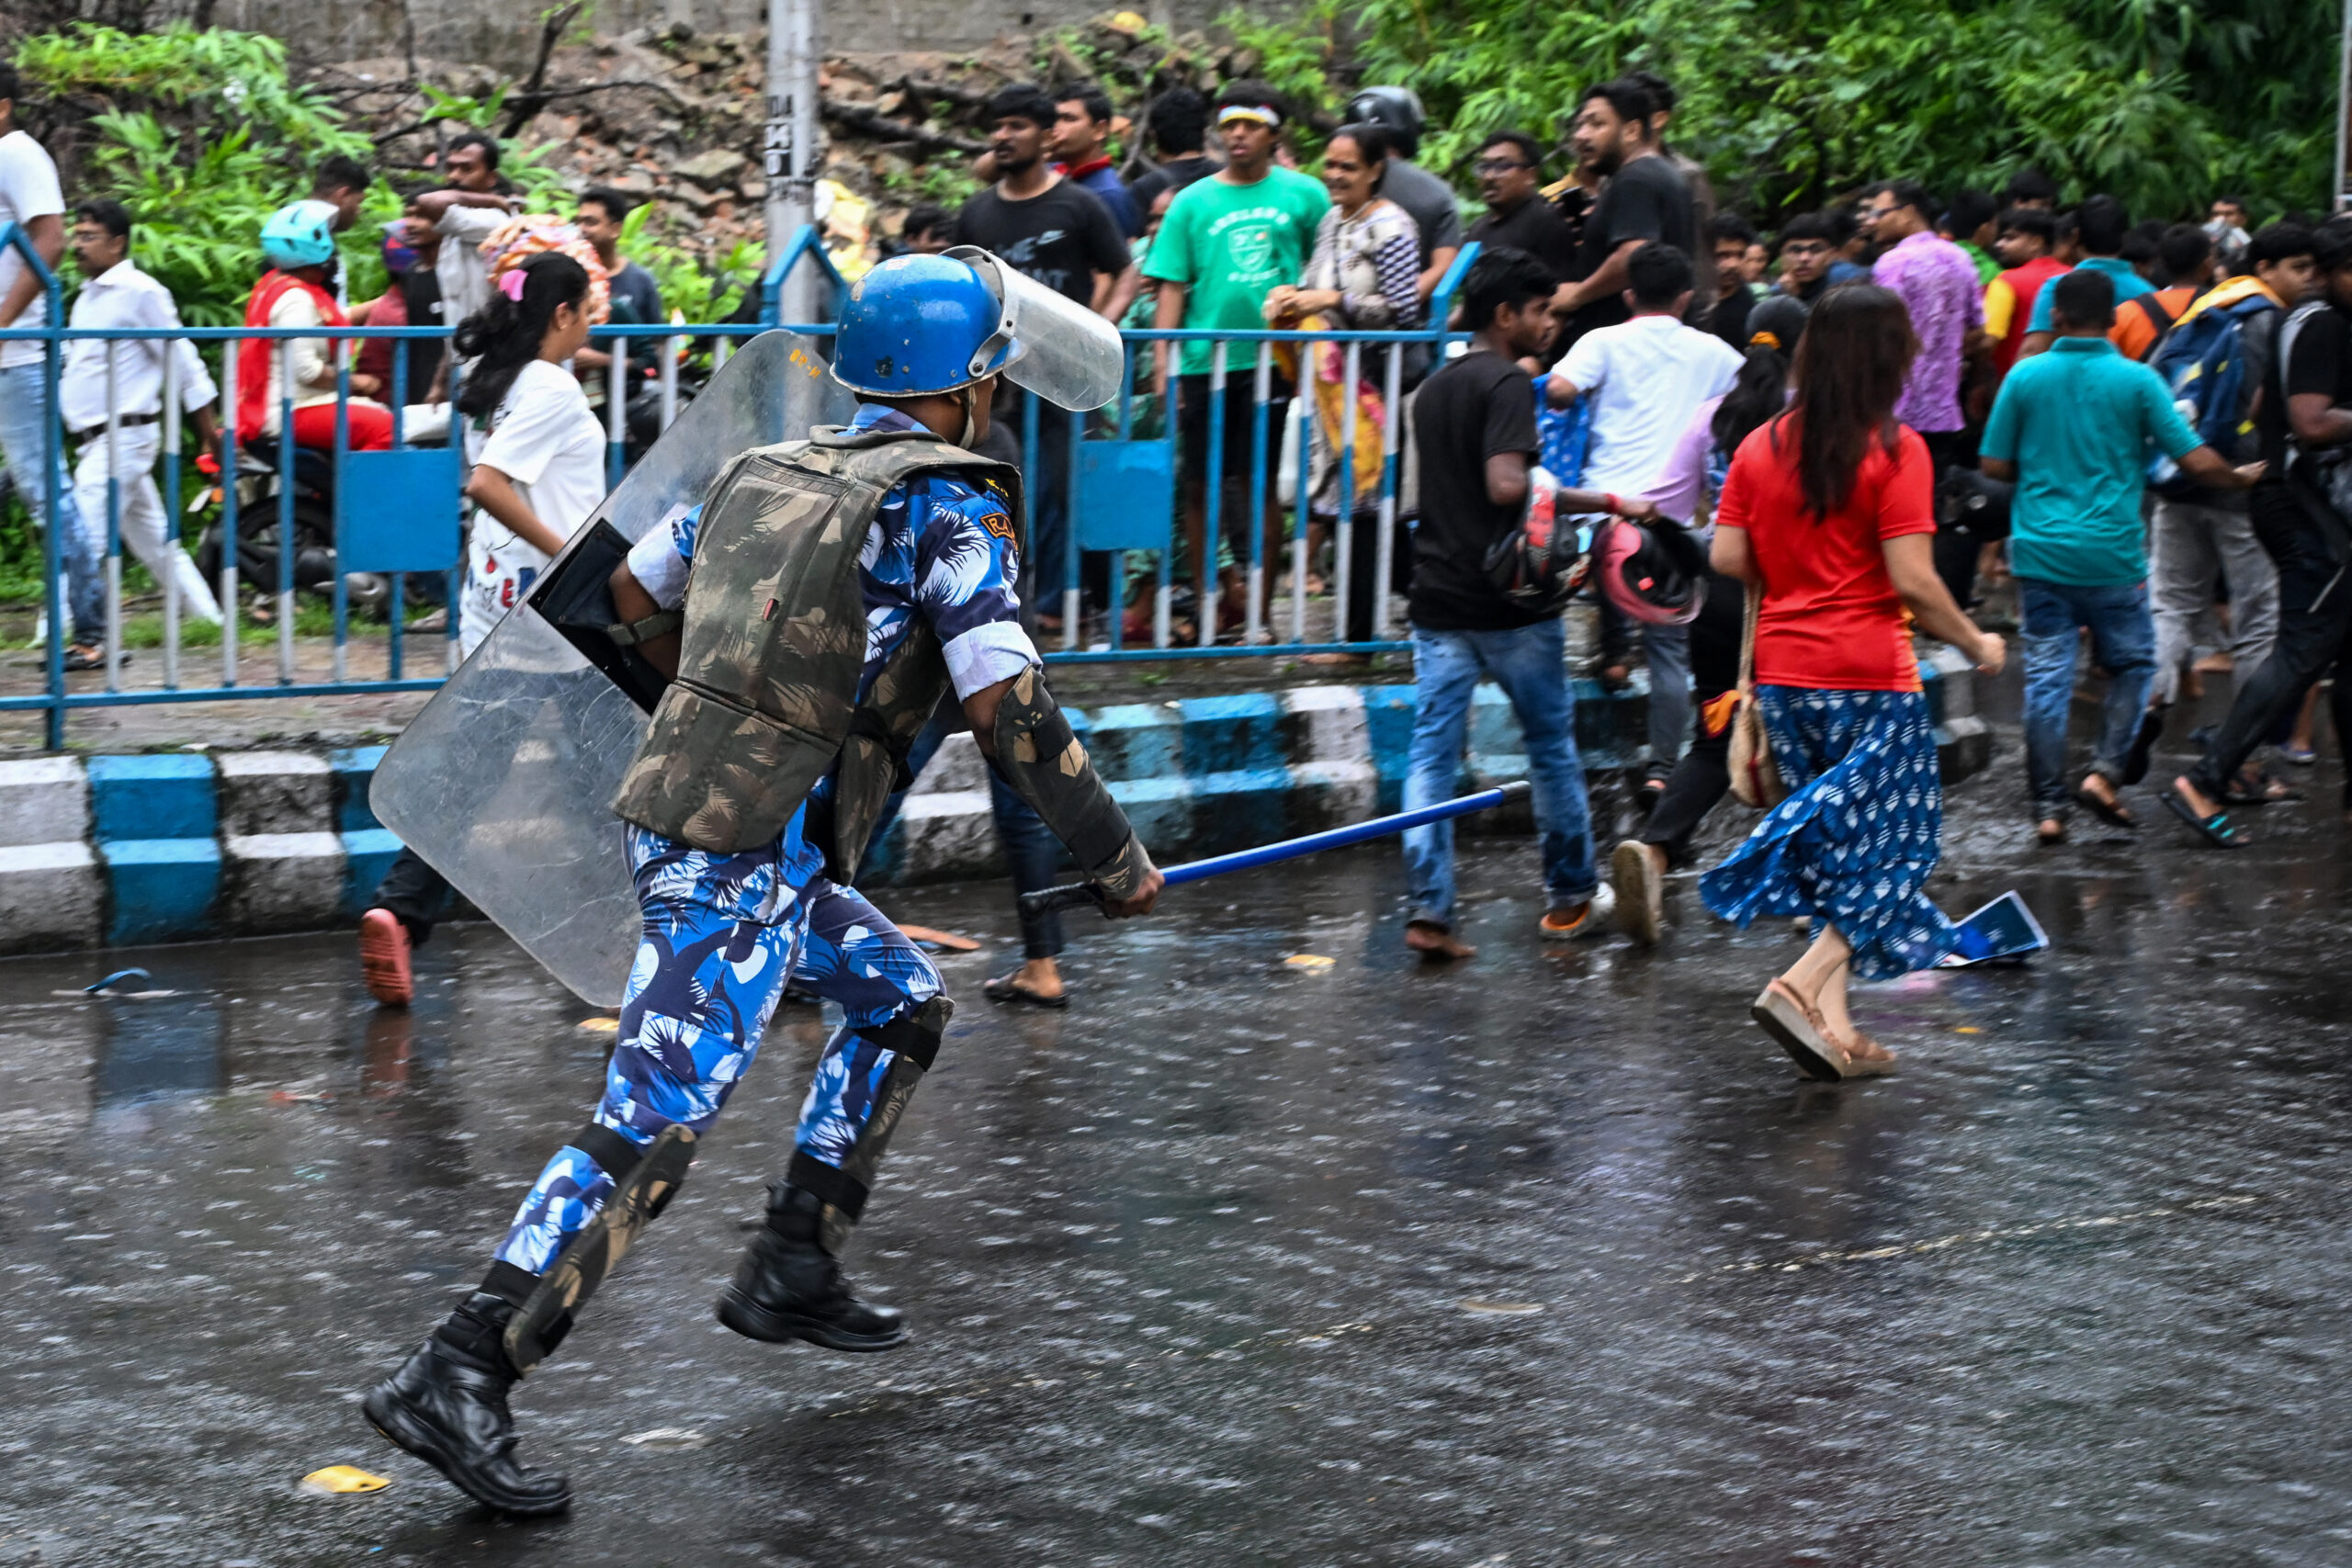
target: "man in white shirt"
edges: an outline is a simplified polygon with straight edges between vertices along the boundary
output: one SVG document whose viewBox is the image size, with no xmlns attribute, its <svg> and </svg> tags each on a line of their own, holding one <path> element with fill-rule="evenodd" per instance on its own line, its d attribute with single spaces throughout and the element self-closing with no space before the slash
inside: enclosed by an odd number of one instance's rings
<svg viewBox="0 0 2352 1568">
<path fill-rule="evenodd" d="M 52 479 L 62 476 L 64 453 L 49 450 L 50 409 L 42 343 L 36 340 L 0 340 L 0 454 L 37 525 L 45 521 Z M 16 126 L 14 109 L 22 90 L 14 66 L 0 61 L 0 231 L 17 226 L 46 265 L 55 269 L 64 247 L 63 204 L 56 166 L 37 141 Z M 59 553 L 66 572 L 73 639 L 66 664 L 74 669 L 96 668 L 104 617 L 103 584 L 98 560 L 76 518 L 70 489 L 58 495 Z M 12 245 L 0 252 L 0 329 L 47 326 L 47 299 L 39 277 Z"/>
<path fill-rule="evenodd" d="M 419 195 L 413 203 L 416 212 L 431 220 L 443 240 L 434 268 L 440 282 L 446 319 L 453 327 L 481 309 L 489 293 L 489 261 L 481 255 L 479 245 L 510 218 L 515 203 L 500 190 L 498 143 L 485 133 L 470 130 L 453 139 L 443 160 L 446 188 Z"/>
<path fill-rule="evenodd" d="M 84 528 L 102 548 L 108 513 L 108 479 L 115 479 L 119 536 L 160 583 L 175 582 L 182 610 L 217 624 L 222 616 L 213 592 L 187 553 L 167 537 L 167 513 L 152 473 L 160 445 L 166 360 L 175 363 L 179 400 L 207 446 L 216 443 L 215 384 L 193 344 L 187 338 L 120 340 L 74 339 L 66 344 L 59 403 L 67 432 L 80 444 L 73 490 Z M 75 329 L 173 329 L 181 325 L 175 302 L 164 287 L 129 262 L 130 216 L 118 201 L 95 199 L 76 206 L 71 238 L 85 282 L 74 301 L 69 324 Z M 114 364 L 111 389 L 107 367 L 110 350 Z"/>
<path fill-rule="evenodd" d="M 1550 376 L 1547 395 L 1555 406 L 1566 406 L 1579 398 L 1590 399 L 1590 448 L 1583 476 L 1555 475 L 1562 483 L 1620 495 L 1644 492 L 1661 476 L 1677 443 L 1702 403 L 1731 389 L 1745 356 L 1713 333 L 1684 323 L 1696 282 L 1691 259 L 1676 246 L 1651 241 L 1632 252 L 1627 262 L 1629 321 L 1580 335 Z M 1691 721 L 1687 627 L 1644 626 L 1643 637 L 1650 680 L 1648 727 L 1650 754 L 1644 791 L 1645 805 L 1655 800 L 1680 751 Z"/>
</svg>

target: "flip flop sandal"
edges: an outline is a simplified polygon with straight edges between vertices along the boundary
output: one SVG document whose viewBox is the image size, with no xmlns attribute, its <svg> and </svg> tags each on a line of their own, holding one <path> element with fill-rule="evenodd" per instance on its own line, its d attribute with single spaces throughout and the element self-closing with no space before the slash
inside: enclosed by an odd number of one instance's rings
<svg viewBox="0 0 2352 1568">
<path fill-rule="evenodd" d="M 2118 801 L 2102 798 L 2079 786 L 2073 796 L 2079 805 L 2110 824 L 2131 829 L 2136 829 L 2138 823 L 2136 818 Z"/>
<path fill-rule="evenodd" d="M 2230 824 L 2228 812 L 2216 812 L 2208 817 L 2200 817 L 2190 804 L 2179 795 L 2176 788 L 2167 788 L 2158 795 L 2164 805 L 2188 827 L 2216 847 L 2226 849 L 2242 847 L 2235 829 Z"/>
<path fill-rule="evenodd" d="M 2230 804 L 2260 806 L 2301 800 L 2301 793 L 2284 782 L 2259 769 L 2248 769 L 2233 778 L 2224 795 L 2224 801 Z"/>
<path fill-rule="evenodd" d="M 1067 991 L 1058 996 L 1047 997 L 1020 985 L 1012 975 L 985 979 L 982 988 L 985 996 L 994 1003 L 1018 1003 L 1056 1010 L 1067 1009 L 1069 998 Z"/>
<path fill-rule="evenodd" d="M 1775 977 L 1751 1003 L 1751 1018 L 1786 1050 L 1809 1077 L 1826 1081 L 1838 1081 L 1849 1075 L 1852 1066 L 1845 1054 L 1826 1037 L 1814 1012 L 1784 982 Z"/>
</svg>

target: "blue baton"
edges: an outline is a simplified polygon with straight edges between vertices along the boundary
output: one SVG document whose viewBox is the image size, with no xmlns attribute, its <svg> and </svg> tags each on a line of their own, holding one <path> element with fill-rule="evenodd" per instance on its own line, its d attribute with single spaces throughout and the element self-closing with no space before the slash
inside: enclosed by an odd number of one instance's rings
<svg viewBox="0 0 2352 1568">
<path fill-rule="evenodd" d="M 1167 868 L 1162 875 L 1170 887 L 1360 842 L 1500 806 L 1529 795 L 1531 787 L 1526 781 L 1517 781 L 1440 803 L 1354 824 Z M 1100 886 L 1091 882 L 1061 886 L 1023 894 L 1018 903 L 1025 917 L 1103 902 Z"/>
</svg>

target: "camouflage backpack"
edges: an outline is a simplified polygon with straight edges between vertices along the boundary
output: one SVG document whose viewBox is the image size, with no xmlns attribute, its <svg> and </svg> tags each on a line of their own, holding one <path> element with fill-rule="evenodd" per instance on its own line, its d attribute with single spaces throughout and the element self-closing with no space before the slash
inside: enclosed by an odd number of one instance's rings
<svg viewBox="0 0 2352 1568">
<path fill-rule="evenodd" d="M 867 627 L 857 568 L 870 527 L 888 491 L 925 471 L 956 470 L 1004 499 L 1018 545 L 1022 513 L 1018 470 L 974 455 L 928 432 L 854 432 L 820 428 L 811 439 L 751 450 L 736 459 L 715 483 L 699 525 L 685 598 L 679 665 L 612 804 L 620 818 L 708 852 L 739 852 L 773 842 L 838 757 L 842 765 L 826 818 L 804 825 L 836 881 L 848 883 L 889 794 L 901 784 L 905 756 L 950 684 L 944 660 L 929 624 L 919 621 L 859 703 Z"/>
</svg>

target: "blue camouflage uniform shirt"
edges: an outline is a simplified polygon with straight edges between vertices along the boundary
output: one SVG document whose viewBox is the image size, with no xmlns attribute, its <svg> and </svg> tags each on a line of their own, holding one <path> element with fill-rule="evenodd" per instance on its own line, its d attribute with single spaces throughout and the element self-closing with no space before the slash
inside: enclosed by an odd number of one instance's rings
<svg viewBox="0 0 2352 1568">
<path fill-rule="evenodd" d="M 957 699 L 1014 676 L 1040 657 L 1020 622 L 1016 587 L 1020 564 L 1012 521 L 1002 498 L 951 472 L 918 476 L 888 492 L 873 522 L 860 558 L 860 583 L 866 618 L 866 649 L 857 694 L 862 701 L 887 661 L 922 617 L 938 636 Z M 702 506 L 680 511 L 639 541 L 628 556 L 631 572 L 662 608 L 674 608 L 684 598 Z M 907 431 L 922 427 L 905 412 L 864 402 L 848 426 L 851 430 Z M 830 773 L 813 795 L 822 797 L 832 787 Z"/>
</svg>

